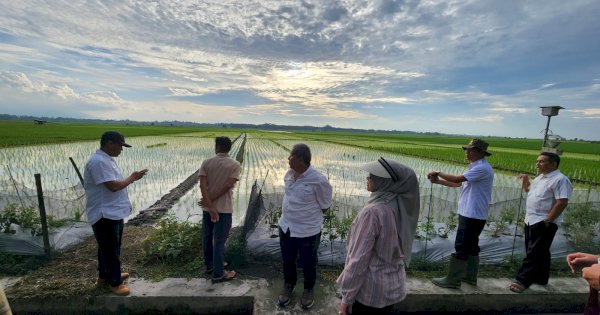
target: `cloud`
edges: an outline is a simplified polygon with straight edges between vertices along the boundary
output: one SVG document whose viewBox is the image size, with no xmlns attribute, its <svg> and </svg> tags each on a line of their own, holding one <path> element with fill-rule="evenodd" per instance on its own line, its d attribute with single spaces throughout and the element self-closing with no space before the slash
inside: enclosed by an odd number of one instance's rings
<svg viewBox="0 0 600 315">
<path fill-rule="evenodd" d="M 550 83 L 542 85 L 539 89 L 541 90 L 545 89 L 550 88 L 556 85 L 556 83 Z"/>
<path fill-rule="evenodd" d="M 6 43 L 2 43 L 0 40 L 0 59 L 5 63 L 11 64 L 28 63 L 35 63 L 41 59 L 49 57 L 44 53 L 34 48 L 30 47 L 26 47 L 18 45 Z"/>
<path fill-rule="evenodd" d="M 493 106 L 487 110 L 494 112 L 511 113 L 516 113 L 521 114 L 526 113 L 530 110 L 529 109 L 521 107 L 511 106 L 506 104 L 501 103 L 497 103 L 490 105 Z"/>
<path fill-rule="evenodd" d="M 191 96 L 195 96 L 203 94 L 204 93 L 195 92 L 189 89 L 183 88 L 179 88 L 171 87 L 169 88 L 168 88 L 171 93 L 172 96 L 181 97 Z"/>
<path fill-rule="evenodd" d="M 493 123 L 497 123 L 503 121 L 503 117 L 499 115 L 488 115 L 486 116 L 455 116 L 440 118 L 439 120 L 443 122 L 466 122 Z"/>
<path fill-rule="evenodd" d="M 321 106 L 299 107 L 291 105 L 279 104 L 269 104 L 267 105 L 264 104 L 258 105 L 249 106 L 245 111 L 254 115 L 279 115 L 290 118 L 324 118 L 332 121 L 341 120 L 361 118 L 373 115 L 366 115 L 358 110 L 340 108 L 333 106 Z"/>
<path fill-rule="evenodd" d="M 34 90 L 35 88 L 33 84 L 29 79 L 26 74 L 17 72 L 6 71 L 4 72 L 0 72 L 0 80 L 9 86 L 22 89 L 27 91 L 28 90 Z"/>
<path fill-rule="evenodd" d="M 107 91 L 97 91 L 85 93 L 78 93 L 69 86 L 65 84 L 48 84 L 44 82 L 36 81 L 31 81 L 25 73 L 15 72 L 0 72 L 0 82 L 5 83 L 12 88 L 20 90 L 25 93 L 32 94 L 41 94 L 59 98 L 68 101 L 80 101 L 92 104 L 119 105 L 125 105 L 125 103 L 115 92 Z"/>
<path fill-rule="evenodd" d="M 565 110 L 566 112 L 573 113 L 573 118 L 578 119 L 600 119 L 600 108 L 588 108 L 586 109 L 577 109 Z"/>
<path fill-rule="evenodd" d="M 439 121 L 478 121 L 469 132 L 475 132 L 487 123 L 498 122 L 498 132 L 537 135 L 525 121 L 539 116 L 539 105 L 556 104 L 575 109 L 560 117 L 578 138 L 594 138 L 600 131 L 590 122 L 596 116 L 600 91 L 598 74 L 600 41 L 589 40 L 600 36 L 597 17 L 600 13 L 600 2 L 589 0 L 529 2 L 431 1 L 376 0 L 372 1 L 287 1 L 265 0 L 232 1 L 160 0 L 149 2 L 110 2 L 90 0 L 83 6 L 76 2 L 57 0 L 27 2 L 7 1 L 0 12 L 0 76 L 2 95 L 0 106 L 14 111 L 27 106 L 12 108 L 12 101 L 48 112 L 49 103 L 75 115 L 100 116 L 131 115 L 130 119 L 194 119 L 200 121 L 243 121 L 247 116 L 275 123 L 350 124 L 370 128 L 397 128 L 398 122 L 421 131 L 457 132 L 453 127 Z"/>
</svg>

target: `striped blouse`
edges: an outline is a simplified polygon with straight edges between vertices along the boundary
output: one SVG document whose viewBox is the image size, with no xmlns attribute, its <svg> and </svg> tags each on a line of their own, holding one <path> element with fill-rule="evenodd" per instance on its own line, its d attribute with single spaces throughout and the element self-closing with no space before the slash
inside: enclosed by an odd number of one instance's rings
<svg viewBox="0 0 600 315">
<path fill-rule="evenodd" d="M 364 305 L 380 308 L 397 303 L 404 299 L 407 293 L 405 282 L 406 277 L 403 258 L 397 235 L 397 230 L 392 209 L 384 204 L 376 203 L 365 206 L 354 220 L 351 226 L 344 269 L 338 278 L 337 283 L 341 290 L 342 296 L 342 303 L 349 305 L 357 300 Z"/>
</svg>

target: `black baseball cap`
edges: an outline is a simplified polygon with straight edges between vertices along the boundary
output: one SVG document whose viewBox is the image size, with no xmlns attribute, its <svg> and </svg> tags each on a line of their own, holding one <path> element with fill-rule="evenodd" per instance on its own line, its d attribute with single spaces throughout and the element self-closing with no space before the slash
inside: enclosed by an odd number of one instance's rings
<svg viewBox="0 0 600 315">
<path fill-rule="evenodd" d="M 109 141 L 111 141 L 115 143 L 118 143 L 125 147 L 131 147 L 131 145 L 127 144 L 125 141 L 125 137 L 120 133 L 116 131 L 107 131 L 102 135 L 101 140 L 101 144 L 103 144 Z"/>
</svg>

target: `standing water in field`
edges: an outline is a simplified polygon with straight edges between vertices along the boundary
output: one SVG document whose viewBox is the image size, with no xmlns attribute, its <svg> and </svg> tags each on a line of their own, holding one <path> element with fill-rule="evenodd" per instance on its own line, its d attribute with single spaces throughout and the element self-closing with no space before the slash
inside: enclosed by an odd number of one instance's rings
<svg viewBox="0 0 600 315">
<path fill-rule="evenodd" d="M 414 169 L 419 177 L 421 197 L 420 222 L 414 250 L 431 260 L 437 261 L 453 248 L 456 203 L 460 189 L 437 186 L 433 188 L 425 176 L 430 170 L 439 170 L 451 173 L 461 173 L 468 165 L 456 165 L 318 141 L 308 141 L 288 133 L 280 133 L 275 137 L 266 138 L 259 133 L 247 135 L 241 178 L 234 188 L 234 225 L 242 225 L 251 199 L 252 186 L 256 182 L 261 194 L 262 210 L 256 217 L 248 243 L 252 251 L 258 254 L 277 255 L 278 239 L 270 237 L 276 234 L 276 224 L 280 214 L 283 191 L 283 177 L 288 168 L 287 161 L 289 150 L 295 143 L 304 142 L 311 148 L 313 157 L 312 165 L 328 177 L 334 189 L 334 204 L 324 224 L 320 258 L 323 263 L 343 261 L 347 229 L 355 214 L 366 204 L 365 173 L 357 170 L 359 165 L 376 160 L 381 156 L 396 160 Z M 83 165 L 99 145 L 97 141 L 0 149 L 0 159 L 10 167 L 11 175 L 5 166 L 0 171 L 0 215 L 7 217 L 6 208 L 7 204 L 25 205 L 37 209 L 37 198 L 33 174 L 41 173 L 48 213 L 58 219 L 67 219 L 85 225 L 85 197 L 77 176 L 69 160 L 71 156 L 82 170 Z M 132 218 L 140 211 L 148 208 L 198 169 L 203 159 L 214 155 L 214 133 L 170 136 L 134 137 L 128 141 L 134 146 L 117 159 L 124 176 L 141 167 L 150 169 L 148 175 L 129 190 L 133 208 Z M 493 261 L 507 255 L 506 246 L 513 243 L 515 231 L 520 234 L 522 230 L 514 225 L 523 220 L 525 195 L 513 175 L 496 174 L 488 224 L 484 233 L 490 237 L 482 241 L 483 260 Z M 558 233 L 552 255 L 562 256 L 569 244 L 586 241 L 585 235 L 592 235 L 598 243 L 600 225 L 597 224 Z M 200 222 L 201 210 L 197 204 L 199 193 L 197 187 L 193 187 L 168 211 L 181 220 Z M 566 214 L 573 210 L 599 213 L 600 196 L 597 189 L 576 188 Z M 239 149 L 240 142 L 236 141 L 230 155 L 235 156 Z M 522 249 L 522 236 L 517 236 L 515 249 Z M 0 232 L 0 248 L 4 237 L 12 234 Z M 32 229 L 25 227 L 23 234 L 28 234 Z M 83 229 L 77 226 L 69 231 Z M 229 134 L 232 139 L 239 134 Z M 60 236 L 65 240 L 72 236 Z"/>
<path fill-rule="evenodd" d="M 25 254 L 43 254 L 36 187 L 33 174 L 40 173 L 50 230 L 50 246 L 57 251 L 76 242 L 80 239 L 93 234 L 85 216 L 85 195 L 78 176 L 69 159 L 71 156 L 81 171 L 89 157 L 99 146 L 98 140 L 74 143 L 20 147 L 0 149 L 0 159 L 4 164 L 0 172 L 0 250 Z M 198 169 L 203 159 L 214 155 L 214 137 L 211 133 L 209 138 L 204 138 L 205 134 L 188 135 L 137 137 L 128 140 L 132 147 L 118 159 L 118 164 L 123 174 L 127 175 L 141 167 L 149 169 L 149 173 L 139 184 L 128 187 L 132 209 L 131 218 L 154 203 Z M 184 210 L 189 213 L 200 212 L 199 207 L 195 204 Z"/>
</svg>

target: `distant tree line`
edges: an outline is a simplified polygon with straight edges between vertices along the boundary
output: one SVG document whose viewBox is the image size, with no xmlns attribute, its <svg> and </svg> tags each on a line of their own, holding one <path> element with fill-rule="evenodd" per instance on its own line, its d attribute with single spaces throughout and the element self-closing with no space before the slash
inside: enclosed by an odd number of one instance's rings
<svg viewBox="0 0 600 315">
<path fill-rule="evenodd" d="M 409 131 L 387 130 L 344 128 L 334 127 L 330 125 L 326 125 L 322 127 L 312 126 L 304 126 L 280 125 L 267 123 L 263 124 L 229 123 L 202 123 L 183 121 L 144 121 L 122 120 L 86 119 L 62 117 L 52 117 L 21 115 L 0 114 L 0 120 L 43 120 L 48 122 L 63 123 L 111 124 L 118 124 L 148 126 L 165 126 L 188 127 L 207 127 L 218 128 L 249 129 L 273 130 L 282 131 L 304 131 L 321 132 L 325 131 L 336 132 L 386 133 L 393 134 L 411 134 L 434 135 L 445 135 L 437 132 L 419 132 Z"/>
<path fill-rule="evenodd" d="M 389 134 L 399 134 L 437 136 L 450 135 L 437 132 L 422 132 L 393 130 L 367 129 L 343 128 L 326 125 L 322 127 L 312 126 L 279 125 L 270 123 L 260 124 L 232 123 L 201 123 L 185 121 L 144 121 L 122 120 L 84 119 L 79 118 L 57 117 L 0 114 L 0 120 L 43 120 L 49 122 L 66 123 L 103 124 L 118 124 L 148 126 L 189 127 L 223 128 L 242 129 L 252 129 L 282 131 L 330 132 L 347 132 L 366 133 Z M 584 141 L 594 143 L 600 143 L 600 141 L 589 141 L 582 139 L 575 138 L 570 141 Z M 474 136 L 472 135 L 462 135 L 452 134 L 452 136 Z M 507 139 L 512 137 L 503 137 Z"/>
</svg>

